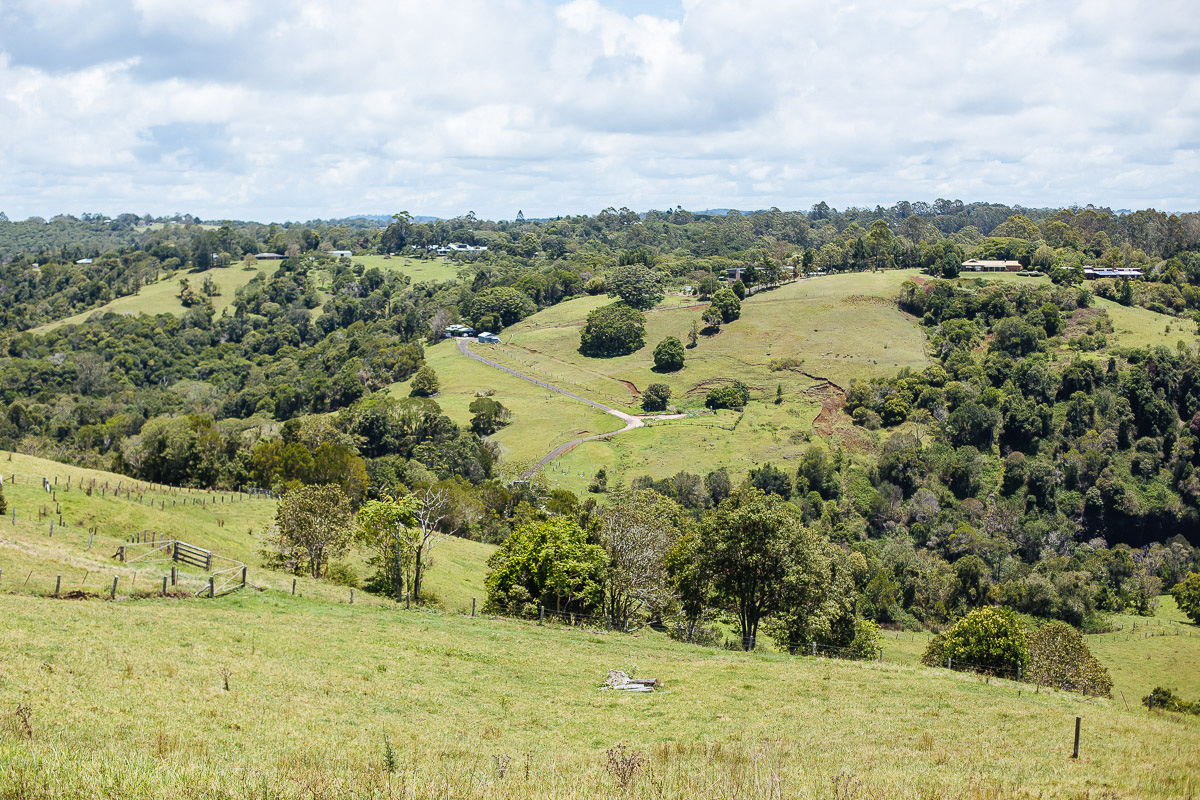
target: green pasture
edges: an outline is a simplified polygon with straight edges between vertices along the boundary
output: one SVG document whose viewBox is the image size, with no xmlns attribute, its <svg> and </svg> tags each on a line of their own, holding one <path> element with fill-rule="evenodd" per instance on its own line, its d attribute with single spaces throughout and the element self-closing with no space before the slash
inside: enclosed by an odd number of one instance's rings
<svg viewBox="0 0 1200 800">
<path fill-rule="evenodd" d="M 249 566 L 248 581 L 258 586 L 290 591 L 292 576 L 262 568 L 263 533 L 274 521 L 275 501 L 235 493 L 191 491 L 131 480 L 125 476 L 74 467 L 19 454 L 5 454 L 0 461 L 8 512 L 0 524 L 0 592 L 50 594 L 61 574 L 63 591 L 108 592 L 115 574 L 120 594 L 161 589 L 161 577 L 170 570 L 170 563 L 132 559 L 151 550 L 150 546 L 128 545 L 127 538 L 142 531 L 150 531 L 213 551 L 219 557 L 213 569 L 220 569 L 241 561 Z M 437 548 L 427 584 L 434 601 L 447 609 L 469 608 L 472 597 L 482 598 L 485 563 L 494 546 L 449 537 Z M 296 582 L 299 593 L 336 601 L 349 601 L 349 589 L 302 577 Z M 181 584 L 194 592 L 205 587 L 208 573 L 181 567 Z M 342 560 L 364 579 L 370 574 L 363 553 L 352 552 Z M 122 544 L 126 544 L 129 562 L 123 564 L 114 557 Z M 391 603 L 359 592 L 355 602 Z M 42 476 L 49 477 L 54 494 L 42 489 Z"/>
<path fill-rule="evenodd" d="M 1174 350 L 1179 341 L 1192 348 L 1197 342 L 1195 322 L 1189 319 L 1160 314 L 1144 308 L 1126 306 L 1101 298 L 1095 298 L 1095 305 L 1105 310 L 1113 323 L 1114 332 L 1109 338 L 1111 346 L 1130 347 L 1150 347 L 1162 345 Z"/>
<path fill-rule="evenodd" d="M 409 276 L 414 284 L 424 282 L 442 282 L 457 278 L 460 265 L 443 257 L 423 259 L 404 256 L 358 255 L 351 258 L 352 262 L 361 264 L 368 269 L 375 267 L 383 271 L 394 271 Z"/>
<path fill-rule="evenodd" d="M 750 655 L 673 643 L 659 635 L 634 635 L 296 598 L 280 592 L 248 593 L 210 600 L 67 601 L 0 594 L 0 710 L 0 782 L 9 797 L 233 798 L 416 797 L 543 798 L 981 798 L 1188 797 L 1200 790 L 1200 720 L 1150 713 L 1139 707 L 960 674 L 889 663 L 856 663 L 761 653 Z M 598 689 L 611 668 L 663 681 L 654 694 L 634 695 Z M 1075 717 L 1083 717 L 1080 759 L 1070 759 Z"/>
<path fill-rule="evenodd" d="M 688 349 L 686 367 L 672 374 L 658 374 L 653 369 L 653 348 L 666 336 L 674 335 L 685 341 L 692 321 L 698 320 L 704 307 L 691 298 L 672 297 L 668 306 L 646 313 L 646 346 L 632 355 L 614 358 L 589 358 L 578 353 L 579 333 L 590 310 L 612 300 L 596 297 L 582 298 L 557 305 L 506 329 L 497 359 L 514 368 L 615 407 L 637 411 L 639 393 L 652 381 L 671 385 L 676 406 L 702 407 L 705 392 L 722 381 L 739 379 L 751 386 L 755 398 L 772 398 L 779 384 L 787 394 L 801 391 L 823 378 L 845 387 L 853 379 L 889 374 L 904 366 L 920 368 L 927 364 L 923 334 L 915 320 L 899 312 L 892 300 L 908 272 L 847 274 L 800 281 L 754 295 L 743 303 L 741 318 L 712 336 L 701 336 L 697 347 Z M 803 359 L 799 369 L 817 377 L 811 378 L 796 371 L 771 372 L 770 361 L 782 358 Z"/>
<path fill-rule="evenodd" d="M 645 426 L 607 439 L 583 443 L 547 466 L 544 473 L 550 485 L 582 493 L 601 466 L 607 470 L 610 486 L 618 482 L 628 483 L 638 476 L 649 474 L 656 479 L 668 477 L 681 471 L 702 474 L 724 465 L 736 485 L 757 464 L 770 461 L 790 473 L 795 471 L 798 456 L 817 439 L 812 433 L 812 423 L 821 409 L 819 400 L 800 394 L 777 406 L 772 403 L 752 403 L 743 413 L 730 411 L 700 413 L 683 419 L 648 422 Z"/>
<path fill-rule="evenodd" d="M 620 429 L 625 424 L 615 417 L 578 401 L 515 377 L 462 355 L 453 340 L 444 340 L 425 349 L 426 363 L 434 369 L 439 378 L 440 392 L 435 399 L 450 418 L 460 425 L 469 426 L 472 416 L 468 406 L 481 393 L 494 391 L 491 397 L 513 412 L 513 421 L 490 438 L 501 446 L 501 466 L 505 474 L 516 475 L 558 446 L 577 438 Z M 393 386 L 391 390 L 396 396 L 409 396 L 410 380 Z M 494 348 L 471 344 L 480 354 L 490 357 Z"/>
<path fill-rule="evenodd" d="M 211 298 L 216 316 L 232 307 L 237 289 L 243 287 L 262 269 L 274 269 L 264 265 L 248 270 L 239 263 L 229 267 L 216 268 L 199 272 L 179 271 L 148 286 L 142 287 L 138 293 L 116 299 L 100 307 L 36 327 L 33 332 L 45 332 L 69 324 L 78 324 L 97 314 L 112 313 L 130 315 L 146 314 L 153 315 L 166 313 L 182 315 L 185 310 L 178 297 L 182 279 L 187 279 L 191 288 L 199 293 L 206 277 L 210 277 L 220 290 L 221 295 Z"/>
</svg>

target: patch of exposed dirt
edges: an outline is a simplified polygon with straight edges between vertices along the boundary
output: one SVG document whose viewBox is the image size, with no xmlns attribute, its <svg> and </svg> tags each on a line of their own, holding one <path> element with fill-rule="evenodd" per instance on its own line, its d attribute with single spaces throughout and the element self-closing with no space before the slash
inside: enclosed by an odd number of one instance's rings
<svg viewBox="0 0 1200 800">
<path fill-rule="evenodd" d="M 625 386 L 635 398 L 640 396 L 640 392 L 634 383 L 630 381 L 625 380 L 621 379 L 614 379 Z"/>
<path fill-rule="evenodd" d="M 821 409 L 813 423 L 813 429 L 820 435 L 827 438 L 833 436 L 837 428 L 845 428 L 850 422 L 850 418 L 844 412 L 845 393 L 831 383 L 827 382 L 807 389 L 806 393 L 814 395 L 821 401 Z"/>
</svg>

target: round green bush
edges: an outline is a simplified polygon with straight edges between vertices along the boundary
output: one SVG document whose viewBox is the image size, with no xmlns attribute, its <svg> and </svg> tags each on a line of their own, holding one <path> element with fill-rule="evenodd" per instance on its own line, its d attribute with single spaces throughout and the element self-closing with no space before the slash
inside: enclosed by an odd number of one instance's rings
<svg viewBox="0 0 1200 800">
<path fill-rule="evenodd" d="M 667 372 L 677 371 L 684 366 L 685 358 L 685 350 L 681 341 L 677 337 L 668 336 L 659 343 L 655 349 L 654 354 L 655 368 L 660 371 Z"/>
<path fill-rule="evenodd" d="M 610 357 L 630 354 L 644 347 L 644 336 L 645 322 L 643 314 L 636 309 L 624 303 L 614 303 L 594 310 L 588 316 L 586 324 L 581 333 L 580 352 L 585 355 L 597 357 Z"/>
<path fill-rule="evenodd" d="M 1112 682 L 1107 670 L 1092 654 L 1087 646 L 1081 633 L 1065 622 L 1055 621 L 1041 626 L 1027 637 L 1028 663 L 1025 679 L 1030 682 L 1063 690 L 1107 697 L 1111 695 Z"/>
<path fill-rule="evenodd" d="M 928 666 L 949 666 L 953 669 L 999 674 L 1015 678 L 1019 670 L 1024 668 L 1028 660 L 1027 642 L 1024 630 L 1011 610 L 992 607 L 984 607 L 975 610 L 932 639 L 922 657 L 922 663 Z"/>
</svg>

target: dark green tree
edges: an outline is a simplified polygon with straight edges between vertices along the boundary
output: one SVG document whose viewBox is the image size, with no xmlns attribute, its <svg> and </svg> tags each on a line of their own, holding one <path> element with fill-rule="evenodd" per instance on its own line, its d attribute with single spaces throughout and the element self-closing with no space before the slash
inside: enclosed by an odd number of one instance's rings
<svg viewBox="0 0 1200 800">
<path fill-rule="evenodd" d="M 685 358 L 685 350 L 681 341 L 677 337 L 668 336 L 657 345 L 654 352 L 654 362 L 656 371 L 665 372 L 671 372 L 679 370 L 684 366 Z"/>
<path fill-rule="evenodd" d="M 410 396 L 419 397 L 431 397 L 437 394 L 439 390 L 439 381 L 435 371 L 426 364 L 418 370 L 411 383 L 410 390 Z"/>
<path fill-rule="evenodd" d="M 642 406 L 645 411 L 656 412 L 660 412 L 665 410 L 671 396 L 671 390 L 668 385 L 661 383 L 653 383 L 648 385 L 642 396 Z"/>
<path fill-rule="evenodd" d="M 643 314 L 631 306 L 624 303 L 615 303 L 593 310 L 588 316 L 585 326 L 581 332 L 580 352 L 586 355 L 596 357 L 609 357 L 626 355 L 641 349 L 644 345 L 645 320 Z"/>
<path fill-rule="evenodd" d="M 620 300 L 636 309 L 645 310 L 652 308 L 662 300 L 664 295 L 662 274 L 641 263 L 632 263 L 618 267 L 607 276 L 606 283 L 609 295 Z"/>
</svg>

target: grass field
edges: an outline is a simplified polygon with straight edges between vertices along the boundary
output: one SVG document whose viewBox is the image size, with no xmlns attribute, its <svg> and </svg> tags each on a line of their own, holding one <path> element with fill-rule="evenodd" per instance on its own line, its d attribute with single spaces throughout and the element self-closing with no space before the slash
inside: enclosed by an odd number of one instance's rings
<svg viewBox="0 0 1200 800">
<path fill-rule="evenodd" d="M 1174 350 L 1179 341 L 1190 347 L 1197 342 L 1195 323 L 1190 320 L 1157 313 L 1141 307 L 1129 307 L 1101 298 L 1095 298 L 1095 305 L 1107 312 L 1113 324 L 1114 333 L 1110 338 L 1111 344 L 1123 347 L 1149 347 L 1164 345 Z"/>
<path fill-rule="evenodd" d="M 207 276 L 220 288 L 220 295 L 212 298 L 214 312 L 218 316 L 234 303 L 236 290 L 247 284 L 262 268 L 269 272 L 273 267 L 262 265 L 254 269 L 246 270 L 240 263 L 229 267 L 216 268 L 201 272 L 180 271 L 153 284 L 142 288 L 138 294 L 118 298 L 100 307 L 37 327 L 33 332 L 44 332 L 68 324 L 79 324 L 95 314 L 112 313 L 131 315 L 168 313 L 182 315 L 185 309 L 179 301 L 180 281 L 186 278 L 194 290 L 199 292 Z"/>
<path fill-rule="evenodd" d="M 513 412 L 513 421 L 490 438 L 501 445 L 502 456 L 501 467 L 505 474 L 516 475 L 557 446 L 579 437 L 616 430 L 624 425 L 617 418 L 572 399 L 519 379 L 462 355 L 453 341 L 446 340 L 425 348 L 426 363 L 434 369 L 439 378 L 440 392 L 435 399 L 450 418 L 460 425 L 470 425 L 471 415 L 468 407 L 480 391 L 494 390 L 492 397 Z M 394 385 L 391 391 L 398 396 L 408 397 L 410 381 Z"/>
<path fill-rule="evenodd" d="M 705 391 L 720 380 L 739 379 L 748 384 L 757 398 L 773 398 L 778 384 L 789 394 L 811 386 L 815 381 L 796 372 L 770 372 L 770 360 L 788 357 L 804 359 L 800 369 L 843 386 L 856 378 L 890 374 L 901 366 L 922 367 L 926 364 L 925 338 L 916 321 L 899 311 L 892 300 L 910 273 L 894 271 L 832 276 L 797 282 L 756 295 L 743 302 L 741 317 L 714 336 L 701 338 L 696 348 L 688 350 L 686 366 L 676 373 L 660 374 L 653 372 L 653 349 L 661 339 L 672 334 L 685 341 L 692 320 L 698 320 L 703 309 L 689 298 L 670 297 L 666 308 L 646 314 L 646 347 L 631 355 L 617 358 L 589 358 L 578 353 L 579 334 L 589 311 L 612 300 L 604 297 L 580 298 L 553 307 L 504 330 L 505 347 L 495 349 L 508 365 L 615 407 L 637 410 L 637 394 L 653 381 L 670 385 L 676 406 L 702 407 Z"/>
<path fill-rule="evenodd" d="M 143 562 L 122 564 L 112 557 L 132 533 L 154 530 L 168 538 L 179 539 L 249 565 L 249 580 L 256 585 L 291 591 L 291 576 L 261 568 L 261 535 L 274 519 L 275 503 L 268 499 L 246 499 L 246 495 L 175 490 L 165 487 L 151 487 L 122 476 L 77 468 L 18 454 L 0 460 L 9 512 L 0 524 L 0 592 L 52 593 L 58 575 L 62 576 L 64 592 L 80 589 L 96 593 L 110 590 L 113 575 L 119 576 L 119 593 L 160 588 L 161 577 L 171 564 Z M 450 537 L 435 553 L 435 565 L 428 577 L 428 588 L 441 606 L 451 609 L 469 608 L 472 598 L 483 598 L 484 565 L 494 546 Z M 298 592 L 335 601 L 348 601 L 348 588 L 300 577 Z M 184 568 L 181 573 L 182 584 L 194 591 L 204 587 L 208 573 Z M 39 511 L 56 512 L 55 499 L 42 489 L 42 476 L 49 477 L 67 527 L 59 526 L 57 513 L 41 517 Z M 363 578 L 369 574 L 361 553 L 352 553 L 343 560 Z M 357 602 L 390 603 L 359 593 Z M 123 488 L 119 497 L 113 495 L 119 480 Z M 97 480 L 90 497 L 85 489 Z M 53 517 L 56 526 L 51 536 L 50 522 Z M 149 547 L 130 549 L 140 554 Z"/>
<path fill-rule="evenodd" d="M 1034 693 L 1016 684 L 895 664 L 853 663 L 693 648 L 653 636 L 614 635 L 516 622 L 328 603 L 274 593 L 243 593 L 212 601 L 75 602 L 0 595 L 0 714 L 0 781 L 11 798 L 533 797 L 908 798 L 1191 797 L 1200 789 L 1200 721 L 1057 692 Z M 657 693 L 633 696 L 596 689 L 611 667 L 659 679 L 666 685 Z M 620 758 L 611 770 L 606 750 L 620 742 L 643 759 L 621 787 Z M 1075 716 L 1084 718 L 1080 759 L 1069 758 Z M 25 705 L 32 739 L 14 711 Z"/>
<path fill-rule="evenodd" d="M 898 311 L 892 301 L 909 272 L 890 272 L 832 276 L 795 283 L 746 299 L 739 319 L 688 351 L 685 368 L 673 374 L 653 372 L 653 347 L 668 334 L 685 339 L 688 328 L 701 312 L 692 298 L 669 296 L 661 307 L 647 314 L 646 347 L 633 355 L 617 358 L 588 358 L 578 353 L 579 332 L 589 311 L 612 300 L 604 297 L 581 298 L 551 307 L 504 331 L 504 346 L 488 348 L 489 357 L 519 371 L 619 409 L 640 413 L 639 393 L 651 382 L 666 382 L 672 389 L 672 402 L 678 409 L 702 412 L 693 418 L 661 422 L 603 441 L 585 443 L 564 456 L 545 473 L 552 484 L 582 491 L 600 466 L 607 468 L 611 480 L 626 482 L 643 473 L 660 479 L 684 469 L 695 473 L 726 466 L 738 480 L 758 462 L 795 460 L 807 445 L 823 402 L 836 410 L 838 401 L 815 390 L 823 378 L 843 387 L 856 378 L 891 374 L 904 365 L 920 369 L 927 364 L 924 335 L 914 320 Z M 737 378 L 751 386 L 752 402 L 744 416 L 727 412 L 712 415 L 703 412 L 704 397 L 709 388 Z M 788 357 L 804 360 L 797 370 L 771 371 L 771 360 Z M 823 434 L 833 432 L 838 414 L 832 409 Z M 784 400 L 779 406 L 773 402 L 781 386 Z M 875 332 L 869 339 L 860 334 L 865 328 Z"/>
<path fill-rule="evenodd" d="M 376 267 L 382 270 L 399 272 L 410 277 L 414 283 L 434 281 L 440 282 L 457 278 L 460 265 L 442 257 L 430 259 L 421 259 L 397 256 L 389 258 L 381 255 L 360 255 L 351 257 L 352 262 L 361 264 L 366 268 Z"/>
</svg>

